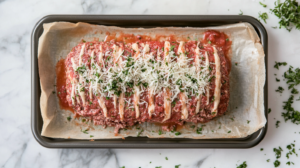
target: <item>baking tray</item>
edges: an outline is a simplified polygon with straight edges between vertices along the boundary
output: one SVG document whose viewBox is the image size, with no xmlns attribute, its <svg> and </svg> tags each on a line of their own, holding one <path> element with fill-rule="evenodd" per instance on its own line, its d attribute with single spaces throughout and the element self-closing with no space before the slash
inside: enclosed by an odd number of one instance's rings
<svg viewBox="0 0 300 168">
<path fill-rule="evenodd" d="M 96 24 L 109 26 L 130 27 L 142 27 L 146 28 L 151 27 L 165 27 L 169 26 L 182 27 L 201 27 L 216 26 L 244 22 L 248 22 L 254 27 L 260 38 L 265 54 L 266 80 L 264 88 L 264 95 L 265 115 L 267 119 L 268 101 L 268 77 L 267 73 L 268 43 L 268 35 L 263 25 L 254 17 L 242 15 L 158 15 L 48 15 L 39 20 L 32 31 L 31 38 L 31 127 L 33 135 L 35 138 L 42 146 L 50 148 L 249 148 L 254 146 L 261 142 L 267 131 L 267 124 L 261 129 L 245 138 L 225 139 L 206 139 L 200 140 L 180 138 L 165 138 L 161 139 L 142 137 L 127 137 L 125 140 L 121 139 L 110 139 L 90 141 L 88 140 L 62 139 L 50 138 L 41 136 L 41 132 L 43 124 L 40 108 L 40 99 L 41 93 L 39 76 L 38 71 L 38 42 L 39 38 L 43 32 L 43 24 L 45 23 L 61 21 L 74 22 L 84 22 L 92 24 Z"/>
</svg>

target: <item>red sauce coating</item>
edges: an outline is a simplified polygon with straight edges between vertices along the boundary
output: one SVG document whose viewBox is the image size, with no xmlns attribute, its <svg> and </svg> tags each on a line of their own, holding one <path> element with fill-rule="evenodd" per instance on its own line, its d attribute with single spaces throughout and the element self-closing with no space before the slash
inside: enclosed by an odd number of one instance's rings
<svg viewBox="0 0 300 168">
<path fill-rule="evenodd" d="M 165 123 L 161 123 L 164 117 L 164 101 L 162 96 L 155 95 L 155 110 L 151 120 L 148 115 L 147 108 L 145 104 L 139 106 L 140 112 L 140 118 L 136 119 L 134 110 L 128 108 L 128 105 L 125 104 L 124 123 L 116 122 L 121 120 L 118 111 L 118 107 L 114 108 L 113 100 L 109 99 L 104 100 L 108 111 L 108 117 L 105 118 L 99 105 L 95 95 L 91 100 L 88 95 L 88 91 L 85 91 L 86 99 L 88 102 L 87 106 L 84 108 L 79 104 L 72 106 L 72 100 L 69 93 L 71 92 L 71 84 L 70 80 L 66 75 L 68 71 L 71 78 L 78 78 L 78 74 L 74 73 L 72 69 L 72 64 L 69 57 L 65 60 L 63 59 L 58 62 L 56 67 L 57 79 L 57 91 L 61 108 L 72 111 L 75 109 L 77 115 L 89 116 L 93 119 L 95 124 L 102 125 L 115 126 L 119 128 L 124 128 L 124 126 L 131 126 L 138 122 L 154 122 L 161 125 L 165 128 L 169 128 L 175 125 L 182 125 L 184 121 L 181 121 L 181 102 L 177 98 L 175 105 L 172 105 L 172 114 L 170 119 Z M 163 54 L 164 40 L 168 40 L 175 51 L 175 55 L 180 55 L 177 52 L 179 44 L 174 36 L 160 36 L 152 37 L 144 35 L 139 35 L 135 36 L 131 34 L 122 34 L 118 37 L 114 34 L 107 34 L 104 44 L 102 41 L 104 51 L 105 50 L 113 50 L 114 43 L 124 49 L 124 56 L 134 55 L 134 51 L 131 47 L 131 43 L 148 43 L 150 47 L 150 52 L 154 52 L 154 57 L 158 60 L 157 49 L 162 53 L 158 56 L 164 59 Z M 226 34 L 212 30 L 210 30 L 204 33 L 204 37 L 202 41 L 200 41 L 200 52 L 203 54 L 208 51 L 209 61 L 214 62 L 213 50 L 212 45 L 213 45 L 217 48 L 222 64 L 227 64 L 222 66 L 222 86 L 221 90 L 228 92 L 229 86 L 228 76 L 230 67 L 229 51 L 230 53 L 231 42 Z M 196 116 L 195 109 L 197 102 L 196 97 L 191 97 L 192 101 L 187 105 L 189 113 L 189 117 L 187 121 L 192 122 L 206 122 L 213 118 L 210 113 L 212 112 L 206 109 L 212 109 L 213 104 L 206 105 L 207 99 L 203 94 L 201 101 L 202 105 L 201 106 L 202 112 Z M 90 68 L 91 67 L 89 59 L 92 51 L 97 53 L 100 43 L 99 41 L 88 42 L 86 46 L 82 61 Z M 186 40 L 185 47 L 188 58 L 195 58 L 195 51 L 198 41 L 191 41 Z M 229 96 L 229 93 L 222 92 L 221 100 L 219 109 L 224 113 L 227 108 Z M 105 64 L 95 61 L 102 66 L 108 67 L 113 66 L 113 64 L 109 57 L 104 56 Z M 215 86 L 213 77 L 210 84 L 210 96 L 209 101 L 211 101 Z M 80 52 L 80 46 L 74 47 L 69 55 L 73 55 L 76 53 Z M 133 95 L 130 95 L 131 90 L 129 88 L 125 94 L 125 98 L 133 100 Z M 145 93 L 139 98 L 148 102 L 148 98 L 146 93 Z M 214 65 L 211 65 L 212 70 L 211 74 L 215 72 Z M 83 100 L 79 99 L 81 104 Z M 201 60 L 205 61 L 205 57 Z"/>
</svg>

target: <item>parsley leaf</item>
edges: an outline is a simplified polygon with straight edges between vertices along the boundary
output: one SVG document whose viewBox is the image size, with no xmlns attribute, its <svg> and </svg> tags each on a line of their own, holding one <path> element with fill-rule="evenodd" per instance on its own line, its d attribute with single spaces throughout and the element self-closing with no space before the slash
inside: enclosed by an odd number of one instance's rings
<svg viewBox="0 0 300 168">
<path fill-rule="evenodd" d="M 276 160 L 274 163 L 275 168 L 276 167 L 280 166 L 280 161 Z"/>
<path fill-rule="evenodd" d="M 266 19 L 268 19 L 268 15 L 265 11 L 264 13 L 259 13 L 259 18 L 262 19 L 266 24 Z"/>
<path fill-rule="evenodd" d="M 237 167 L 238 168 L 247 168 L 247 164 L 245 160 L 242 164 Z"/>
<path fill-rule="evenodd" d="M 276 92 L 283 93 L 284 90 L 280 85 L 276 91 L 275 89 Z"/>
<path fill-rule="evenodd" d="M 300 31 L 300 16 L 299 18 L 300 8 L 298 2 L 295 0 L 285 0 L 283 3 L 275 2 L 275 8 L 273 9 L 269 9 L 280 19 L 279 24 L 279 28 L 283 27 L 289 31 L 291 31 L 291 30 L 293 26 L 291 25 L 295 25 L 296 29 L 299 29 Z"/>
<path fill-rule="evenodd" d="M 279 126 L 280 121 L 276 121 L 276 125 L 275 123 L 277 129 Z"/>
<path fill-rule="evenodd" d="M 275 63 L 274 68 L 279 69 L 279 66 L 286 66 L 288 64 L 285 62 L 276 62 L 275 60 Z"/>
<path fill-rule="evenodd" d="M 275 153 L 276 159 L 279 159 L 281 156 L 281 152 L 283 151 L 281 147 L 280 146 L 277 150 L 277 148 L 273 148 L 273 150 Z"/>
<path fill-rule="evenodd" d="M 243 15 L 243 11 L 242 13 L 241 9 L 239 15 Z"/>
<path fill-rule="evenodd" d="M 263 2 L 259 2 L 261 6 L 262 5 L 265 9 L 267 6 L 268 5 L 261 3 Z"/>
<path fill-rule="evenodd" d="M 181 164 L 177 165 L 175 165 L 175 168 L 179 168 L 180 165 L 181 167 Z"/>
</svg>

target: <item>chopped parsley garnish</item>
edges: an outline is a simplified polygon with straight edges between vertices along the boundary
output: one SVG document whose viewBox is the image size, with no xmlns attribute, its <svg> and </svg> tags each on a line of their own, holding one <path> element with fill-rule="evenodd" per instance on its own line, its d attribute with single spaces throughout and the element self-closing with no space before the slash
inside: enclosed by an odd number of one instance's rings
<svg viewBox="0 0 300 168">
<path fill-rule="evenodd" d="M 165 157 L 166 160 L 168 160 L 168 157 Z"/>
<path fill-rule="evenodd" d="M 276 91 L 276 92 L 283 93 L 284 90 L 280 85 L 277 90 Z"/>
<path fill-rule="evenodd" d="M 265 160 L 268 162 L 271 160 L 269 159 Z"/>
<path fill-rule="evenodd" d="M 229 41 L 229 38 L 226 38 L 226 41 Z"/>
<path fill-rule="evenodd" d="M 271 108 L 268 109 L 268 114 L 271 113 Z"/>
<path fill-rule="evenodd" d="M 275 60 L 275 63 L 274 68 L 279 69 L 279 66 L 286 66 L 288 64 L 285 62 L 276 62 Z"/>
<path fill-rule="evenodd" d="M 289 156 L 293 154 L 295 154 L 297 157 L 298 155 L 295 151 L 295 144 L 291 143 L 292 144 L 287 145 L 287 149 L 290 151 L 286 154 L 286 156 L 289 160 Z"/>
<path fill-rule="evenodd" d="M 90 138 L 95 137 L 92 135 L 90 135 Z"/>
<path fill-rule="evenodd" d="M 158 134 L 161 135 L 162 133 L 161 129 L 160 131 L 159 129 Z"/>
<path fill-rule="evenodd" d="M 263 151 L 263 148 L 261 148 L 260 151 Z"/>
<path fill-rule="evenodd" d="M 88 132 L 88 129 L 87 129 L 83 131 L 81 130 L 83 133 L 88 134 L 87 130 Z"/>
<path fill-rule="evenodd" d="M 261 6 L 262 5 L 265 9 L 267 6 L 268 5 L 261 3 L 263 2 L 259 2 Z"/>
<path fill-rule="evenodd" d="M 250 120 L 247 120 L 247 124 L 251 123 L 250 122 Z"/>
<path fill-rule="evenodd" d="M 235 65 L 237 66 L 238 64 L 236 61 Z"/>
<path fill-rule="evenodd" d="M 299 84 L 300 84 L 300 69 L 298 68 L 295 69 L 295 71 L 291 65 L 288 70 L 288 71 L 285 72 L 284 75 L 283 75 L 285 79 L 287 79 L 286 83 L 289 85 L 288 89 L 290 89 Z"/>
<path fill-rule="evenodd" d="M 281 147 L 280 146 L 277 150 L 277 148 L 273 148 L 273 150 L 275 153 L 276 159 L 279 159 L 281 156 L 281 152 L 283 151 Z"/>
<path fill-rule="evenodd" d="M 196 130 L 197 135 L 198 134 L 202 134 L 202 127 L 198 127 Z"/>
<path fill-rule="evenodd" d="M 195 127 L 195 125 L 191 125 L 190 128 L 194 129 Z"/>
<path fill-rule="evenodd" d="M 177 165 L 175 165 L 175 168 L 179 168 L 180 165 L 181 167 L 181 164 Z"/>
<path fill-rule="evenodd" d="M 292 165 L 290 164 L 294 165 L 294 163 L 289 161 L 285 164 L 290 165 Z"/>
<path fill-rule="evenodd" d="M 276 121 L 276 125 L 275 123 L 277 129 L 279 126 L 280 121 Z"/>
<path fill-rule="evenodd" d="M 140 135 L 144 130 L 142 129 L 137 135 L 138 138 Z M 151 163 L 151 162 L 150 161 L 150 163 Z"/>
<path fill-rule="evenodd" d="M 279 28 L 283 27 L 289 31 L 291 31 L 291 30 L 293 26 L 291 25 L 295 25 L 296 29 L 300 30 L 300 16 L 299 18 L 300 8 L 298 2 L 295 0 L 285 0 L 283 3 L 275 2 L 275 8 L 273 9 L 269 9 L 280 19 L 279 24 Z"/>
<path fill-rule="evenodd" d="M 265 11 L 264 13 L 259 13 L 259 18 L 262 19 L 266 24 L 266 19 L 268 19 L 268 15 Z"/>
<path fill-rule="evenodd" d="M 86 69 L 85 65 L 82 66 L 77 68 L 75 71 L 81 74 L 83 74 L 84 73 Z"/>
<path fill-rule="evenodd" d="M 293 94 L 298 94 L 299 92 L 297 89 L 293 88 L 291 92 Z"/>
<path fill-rule="evenodd" d="M 208 41 L 208 44 L 211 44 L 211 41 Z"/>
<path fill-rule="evenodd" d="M 280 82 L 280 79 L 276 78 L 276 82 Z"/>
<path fill-rule="evenodd" d="M 176 137 L 177 136 L 181 135 L 181 133 L 179 132 L 175 132 Z"/>
<path fill-rule="evenodd" d="M 300 125 L 300 112 L 295 110 L 294 109 L 292 106 L 294 97 L 292 94 L 289 99 L 287 100 L 289 101 L 284 102 L 284 104 L 283 108 L 286 112 L 284 113 L 283 111 L 282 116 L 284 117 L 285 121 L 291 120 L 293 124 L 294 123 L 298 125 L 299 123 Z"/>
<path fill-rule="evenodd" d="M 71 121 L 72 118 L 70 116 L 66 118 L 68 119 L 66 120 Z"/>
<path fill-rule="evenodd" d="M 275 162 L 274 160 L 274 166 L 276 167 L 280 166 L 280 161 L 276 160 Z"/>
<path fill-rule="evenodd" d="M 171 51 L 173 51 L 175 47 L 176 46 L 171 45 L 170 50 Z"/>
<path fill-rule="evenodd" d="M 239 15 L 243 15 L 243 11 L 242 13 L 241 9 Z"/>
<path fill-rule="evenodd" d="M 231 129 L 230 131 L 227 132 L 230 133 L 231 133 Z"/>
<path fill-rule="evenodd" d="M 245 160 L 244 162 L 237 167 L 238 168 L 247 168 L 247 164 Z"/>
</svg>

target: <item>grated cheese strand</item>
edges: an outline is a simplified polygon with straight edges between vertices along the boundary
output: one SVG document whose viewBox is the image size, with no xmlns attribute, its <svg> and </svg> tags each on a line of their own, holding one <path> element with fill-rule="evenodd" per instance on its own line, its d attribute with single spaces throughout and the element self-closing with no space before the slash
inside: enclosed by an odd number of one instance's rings
<svg viewBox="0 0 300 168">
<path fill-rule="evenodd" d="M 200 60 L 203 60 L 199 57 L 201 57 L 199 46 L 200 43 L 198 41 L 195 51 L 195 63 L 196 71 L 199 72 L 201 67 L 200 66 L 202 61 Z M 201 90 L 201 88 L 199 88 L 199 92 L 200 92 L 198 96 L 197 97 L 196 112 L 197 115 L 200 112 L 201 100 L 202 95 Z"/>
</svg>

